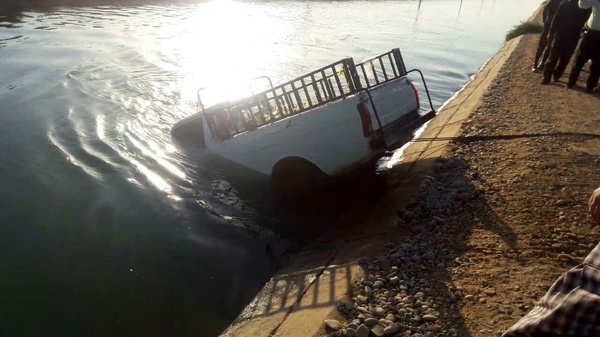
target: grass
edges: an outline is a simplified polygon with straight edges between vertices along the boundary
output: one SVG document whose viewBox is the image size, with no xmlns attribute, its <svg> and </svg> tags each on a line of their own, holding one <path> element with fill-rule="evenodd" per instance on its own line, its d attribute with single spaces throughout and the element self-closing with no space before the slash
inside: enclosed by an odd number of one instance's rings
<svg viewBox="0 0 600 337">
<path fill-rule="evenodd" d="M 518 36 L 530 33 L 541 33 L 543 30 L 543 26 L 538 23 L 528 21 L 526 22 L 522 22 L 511 29 L 506 35 L 506 42 Z"/>
</svg>

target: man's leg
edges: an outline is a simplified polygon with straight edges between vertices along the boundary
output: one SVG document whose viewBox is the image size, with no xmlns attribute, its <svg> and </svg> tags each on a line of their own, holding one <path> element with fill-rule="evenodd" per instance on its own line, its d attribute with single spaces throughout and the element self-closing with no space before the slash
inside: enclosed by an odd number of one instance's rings
<svg viewBox="0 0 600 337">
<path fill-rule="evenodd" d="M 596 31 L 589 32 L 590 38 L 590 58 L 592 59 L 592 63 L 590 67 L 590 74 L 587 80 L 586 86 L 586 90 L 589 92 L 593 91 L 598 84 L 598 80 L 600 79 L 600 32 Z"/>
<path fill-rule="evenodd" d="M 541 83 L 546 84 L 550 83 L 551 78 L 557 63 L 560 57 L 561 50 L 559 41 L 555 38 L 552 45 L 549 58 L 544 65 L 544 77 Z"/>
<path fill-rule="evenodd" d="M 592 58 L 592 63 L 590 67 L 590 74 L 587 80 L 586 87 L 586 91 L 591 92 L 595 89 L 598 84 L 598 82 L 600 78 L 600 58 Z"/>
<path fill-rule="evenodd" d="M 577 45 L 578 44 L 568 41 L 571 43 L 564 44 L 559 57 L 559 61 L 553 73 L 553 80 L 558 81 L 563 75 L 566 68 Z M 576 39 L 573 41 L 577 41 Z"/>
<path fill-rule="evenodd" d="M 567 84 L 567 88 L 573 88 L 575 85 L 582 69 L 585 64 L 590 58 L 590 43 L 589 34 L 586 33 L 583 38 L 578 49 L 570 74 L 569 79 Z"/>
<path fill-rule="evenodd" d="M 543 65 L 545 60 L 543 59 L 541 64 L 539 62 L 540 58 L 542 54 L 546 49 L 547 43 L 548 45 L 547 32 L 545 28 L 541 35 L 538 43 L 538 47 L 534 58 L 534 61 L 532 70 L 537 70 L 537 69 L 540 65 Z"/>
</svg>

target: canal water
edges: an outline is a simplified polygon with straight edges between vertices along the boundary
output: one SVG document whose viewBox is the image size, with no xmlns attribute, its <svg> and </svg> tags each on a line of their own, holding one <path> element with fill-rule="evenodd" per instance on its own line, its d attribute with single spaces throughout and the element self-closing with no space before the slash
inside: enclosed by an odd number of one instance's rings
<svg viewBox="0 0 600 337">
<path fill-rule="evenodd" d="M 267 74 L 277 83 L 348 56 L 359 60 L 400 46 L 408 68 L 420 68 L 425 73 L 436 107 L 453 95 L 502 44 L 506 31 L 532 14 L 540 0 L 257 1 L 151 2 L 84 1 L 85 5 L 65 0 L 57 7 L 19 4 L 18 8 L 0 4 L 0 237 L 0 336 L 214 336 L 224 329 L 276 269 L 280 249 L 273 249 L 273 232 L 261 229 L 265 217 L 218 171 L 206 164 L 182 161 L 170 138 L 169 130 L 176 121 L 194 112 L 196 88 L 220 85 L 236 91 L 234 83 Z"/>
</svg>

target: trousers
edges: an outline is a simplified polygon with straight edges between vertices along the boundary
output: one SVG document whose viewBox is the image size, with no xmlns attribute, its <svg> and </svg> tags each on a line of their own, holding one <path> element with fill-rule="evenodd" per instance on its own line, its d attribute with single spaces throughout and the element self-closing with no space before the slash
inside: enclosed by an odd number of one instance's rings
<svg viewBox="0 0 600 337">
<path fill-rule="evenodd" d="M 563 74 L 570 59 L 577 46 L 578 37 L 563 36 L 557 34 L 553 40 L 549 58 L 544 66 L 544 81 L 548 83 L 553 75 L 555 81 L 558 81 Z"/>
<path fill-rule="evenodd" d="M 600 77 L 600 31 L 590 30 L 588 29 L 585 33 L 577 53 L 569 78 L 567 86 L 572 88 L 576 83 L 580 73 L 583 67 L 588 60 L 593 60 L 590 69 L 590 73 L 587 80 L 586 87 L 587 91 L 592 91 L 598 84 Z"/>
</svg>

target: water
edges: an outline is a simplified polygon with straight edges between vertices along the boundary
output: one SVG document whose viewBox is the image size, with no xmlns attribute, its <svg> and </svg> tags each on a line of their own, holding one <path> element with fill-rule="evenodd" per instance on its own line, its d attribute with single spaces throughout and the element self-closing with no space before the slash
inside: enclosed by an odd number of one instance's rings
<svg viewBox="0 0 600 337">
<path fill-rule="evenodd" d="M 0 173 L 0 318 L 0 336 L 216 336 L 251 298 L 276 268 L 265 241 L 243 226 L 230 223 L 233 218 L 260 225 L 264 222 L 217 171 L 203 163 L 187 163 L 178 156 L 168 134 L 174 122 L 194 111 L 196 88 L 208 85 L 226 84 L 268 73 L 276 83 L 350 55 L 357 60 L 400 46 L 408 68 L 420 67 L 425 73 L 437 107 L 465 84 L 471 75 L 500 47 L 507 29 L 530 15 L 540 2 L 532 0 L 316 1 L 283 1 L 241 2 L 221 0 L 211 2 L 138 5 L 73 6 L 24 11 L 17 22 L 3 21 L 0 28 Z"/>
</svg>

